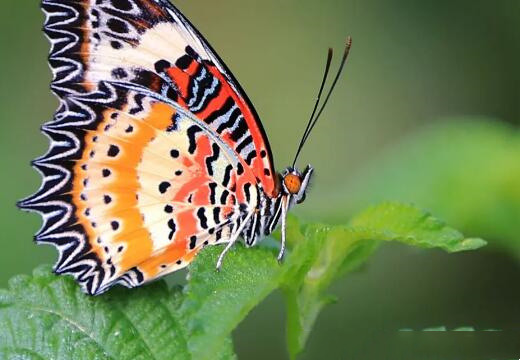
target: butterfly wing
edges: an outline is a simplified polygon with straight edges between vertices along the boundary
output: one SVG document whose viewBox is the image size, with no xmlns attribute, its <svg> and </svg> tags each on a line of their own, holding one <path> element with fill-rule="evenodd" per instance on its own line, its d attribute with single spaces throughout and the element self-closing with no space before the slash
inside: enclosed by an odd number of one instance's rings
<svg viewBox="0 0 520 360">
<path fill-rule="evenodd" d="M 194 114 L 196 118 L 207 123 L 215 131 L 233 148 L 258 180 L 267 195 L 273 195 L 277 192 L 272 155 L 264 129 L 251 103 L 231 73 L 205 40 L 181 13 L 168 0 L 43 0 L 43 8 L 47 15 L 45 30 L 52 43 L 50 62 L 54 71 L 53 90 L 62 98 L 70 94 L 93 91 L 101 81 L 112 81 L 138 84 L 173 100 Z"/>
<path fill-rule="evenodd" d="M 275 191 L 269 148 L 259 122 L 236 84 L 206 44 L 174 7 L 161 0 L 44 0 L 42 5 L 47 15 L 45 30 L 52 43 L 50 62 L 54 77 L 51 86 L 61 102 L 53 121 L 43 125 L 43 131 L 52 142 L 46 155 L 33 162 L 44 178 L 38 192 L 20 203 L 20 207 L 41 213 L 45 222 L 36 236 L 38 242 L 58 246 L 60 257 L 55 267 L 56 273 L 73 274 L 87 293 L 100 294 L 116 282 L 133 287 L 185 266 L 204 245 L 228 241 L 245 216 L 243 203 L 255 208 L 258 201 L 256 188 L 258 184 Z"/>
<path fill-rule="evenodd" d="M 56 244 L 61 254 L 55 268 L 58 273 L 73 274 L 88 293 L 99 294 L 118 282 L 132 287 L 186 266 L 203 246 L 226 241 L 239 223 L 243 212 L 240 208 L 241 198 L 246 196 L 237 191 L 240 163 L 233 150 L 202 123 L 171 103 L 161 101 L 151 94 L 127 89 L 108 83 L 100 85 L 100 90 L 84 95 L 70 96 L 64 103 L 68 115 L 64 121 L 45 125 L 43 131 L 53 139 L 49 153 L 34 164 L 44 175 L 45 182 L 39 192 L 23 202 L 22 207 L 43 213 L 45 222 L 37 237 L 38 242 Z M 253 205 L 256 200 L 249 199 Z"/>
</svg>

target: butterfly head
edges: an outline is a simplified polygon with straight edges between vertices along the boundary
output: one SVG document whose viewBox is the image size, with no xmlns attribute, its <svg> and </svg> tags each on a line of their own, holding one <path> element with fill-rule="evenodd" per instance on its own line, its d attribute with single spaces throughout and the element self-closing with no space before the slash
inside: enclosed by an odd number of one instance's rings
<svg viewBox="0 0 520 360">
<path fill-rule="evenodd" d="M 306 195 L 306 191 L 311 177 L 314 170 L 309 164 L 302 173 L 297 168 L 293 167 L 289 167 L 284 170 L 280 175 L 281 184 L 282 196 L 291 196 L 291 204 L 297 204 L 302 203 L 305 199 Z"/>
</svg>

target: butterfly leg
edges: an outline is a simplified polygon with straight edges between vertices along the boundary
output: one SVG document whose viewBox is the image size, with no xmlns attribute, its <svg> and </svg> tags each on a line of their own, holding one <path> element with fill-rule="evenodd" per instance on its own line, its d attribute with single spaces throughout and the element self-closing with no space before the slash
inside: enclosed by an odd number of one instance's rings
<svg viewBox="0 0 520 360">
<path fill-rule="evenodd" d="M 218 271 L 220 271 L 224 258 L 228 251 L 231 249 L 238 239 L 243 230 L 251 218 L 254 212 L 250 212 L 239 227 L 232 235 L 227 245 L 220 255 L 217 262 L 216 269 Z"/>
<path fill-rule="evenodd" d="M 281 228 L 281 248 L 279 254 L 277 258 L 278 262 L 282 262 L 283 259 L 285 254 L 286 248 L 286 221 L 288 206 L 290 198 L 290 195 L 285 198 L 285 200 L 282 204 L 282 208 L 281 221 L 282 221 Z"/>
</svg>

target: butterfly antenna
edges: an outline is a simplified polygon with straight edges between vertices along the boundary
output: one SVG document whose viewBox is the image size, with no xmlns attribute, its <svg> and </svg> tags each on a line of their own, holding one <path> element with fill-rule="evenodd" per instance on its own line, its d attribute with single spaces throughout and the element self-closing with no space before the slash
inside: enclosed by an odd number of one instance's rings
<svg viewBox="0 0 520 360">
<path fill-rule="evenodd" d="M 345 65 L 352 45 L 352 39 L 349 35 L 347 38 L 344 52 L 340 66 L 329 91 L 321 107 L 312 123 L 308 129 L 305 136 L 303 140 L 304 145 L 307 140 L 314 127 L 321 115 L 328 102 L 331 95 L 343 70 L 344 66 Z"/>
<path fill-rule="evenodd" d="M 333 49 L 329 47 L 328 52 L 326 66 L 321 84 L 316 100 L 314 107 L 298 147 L 292 166 L 294 168 L 295 164 L 304 144 L 307 137 L 308 132 L 311 127 L 314 116 L 318 108 L 321 97 L 328 75 L 333 55 Z"/>
</svg>

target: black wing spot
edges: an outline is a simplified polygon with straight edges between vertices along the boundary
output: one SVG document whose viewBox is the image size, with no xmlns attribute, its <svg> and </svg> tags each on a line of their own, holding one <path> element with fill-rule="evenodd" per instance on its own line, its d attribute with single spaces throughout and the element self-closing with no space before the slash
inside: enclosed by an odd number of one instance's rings
<svg viewBox="0 0 520 360">
<path fill-rule="evenodd" d="M 128 0 L 112 0 L 112 3 L 113 7 L 119 10 L 124 11 L 128 11 L 132 10 L 132 5 L 130 1 Z"/>
<path fill-rule="evenodd" d="M 221 196 L 221 197 L 220 201 L 222 205 L 226 205 L 227 203 L 227 199 L 229 195 L 229 191 L 228 190 L 224 190 Z"/>
<path fill-rule="evenodd" d="M 213 215 L 214 221 L 216 224 L 220 224 L 220 214 L 221 208 L 219 207 L 215 207 L 213 210 Z"/>
<path fill-rule="evenodd" d="M 168 189 L 171 185 L 169 182 L 165 181 L 160 183 L 158 189 L 159 187 L 159 192 L 162 194 L 164 194 Z"/>
<path fill-rule="evenodd" d="M 123 21 L 116 18 L 111 18 L 107 21 L 107 25 L 110 30 L 116 33 L 125 34 L 123 33 L 128 33 L 129 29 L 128 30 L 128 25 Z"/>
<path fill-rule="evenodd" d="M 244 190 L 246 197 L 247 204 L 248 203 L 250 203 L 251 199 L 251 195 L 250 191 L 251 185 L 250 183 L 246 183 L 244 186 Z"/>
<path fill-rule="evenodd" d="M 165 212 L 169 214 L 173 213 L 173 209 L 174 210 L 172 206 L 170 205 L 166 205 L 164 209 Z"/>
<path fill-rule="evenodd" d="M 209 184 L 210 192 L 210 199 L 209 199 L 211 204 L 214 205 L 216 204 L 216 189 L 218 185 L 217 183 L 213 182 Z"/>
<path fill-rule="evenodd" d="M 225 170 L 224 173 L 224 178 L 222 184 L 225 187 L 227 187 L 231 179 L 231 172 L 233 168 L 232 165 L 228 165 Z"/>
<path fill-rule="evenodd" d="M 109 149 L 107 153 L 108 156 L 110 157 L 114 157 L 118 155 L 120 151 L 119 147 L 115 145 L 110 145 Z"/>
<path fill-rule="evenodd" d="M 176 225 L 173 219 L 169 219 L 168 222 L 168 226 L 170 229 L 171 230 L 168 236 L 169 240 L 172 240 L 174 235 L 176 231 Z"/>
<path fill-rule="evenodd" d="M 108 195 L 104 195 L 104 198 L 103 199 L 104 203 L 108 205 L 109 204 L 112 202 L 112 198 Z"/>
<path fill-rule="evenodd" d="M 170 86 L 168 86 L 166 92 L 166 96 L 171 99 L 177 102 L 178 98 L 178 94 L 174 88 Z"/>
<path fill-rule="evenodd" d="M 114 231 L 118 230 L 120 225 L 118 221 L 112 221 L 111 224 L 111 226 Z"/>
<path fill-rule="evenodd" d="M 123 44 L 119 41 L 111 41 L 110 45 L 111 45 L 112 48 L 118 50 L 122 48 L 123 46 Z"/>
<path fill-rule="evenodd" d="M 244 172 L 244 168 L 241 163 L 238 163 L 237 168 L 237 173 L 239 176 L 243 174 Z"/>
<path fill-rule="evenodd" d="M 180 154 L 178 150 L 174 149 L 173 148 L 170 152 L 170 156 L 173 158 L 178 158 Z"/>
<path fill-rule="evenodd" d="M 251 165 L 252 162 L 255 157 L 257 157 L 257 153 L 256 150 L 251 151 L 247 156 L 246 159 L 246 163 L 249 165 Z"/>
<path fill-rule="evenodd" d="M 187 133 L 189 141 L 189 146 L 188 151 L 191 155 L 192 154 L 195 152 L 196 148 L 196 133 L 200 132 L 201 130 L 202 129 L 195 125 L 192 125 L 187 131 Z"/>
<path fill-rule="evenodd" d="M 213 167 L 213 163 L 218 160 L 220 154 L 220 150 L 219 146 L 215 143 L 212 144 L 213 155 L 206 158 L 206 164 L 207 170 L 209 175 L 212 176 L 214 175 Z"/>
<path fill-rule="evenodd" d="M 194 249 L 196 245 L 197 238 L 196 236 L 192 236 L 190 239 L 189 249 L 190 247 L 190 249 Z"/>
<path fill-rule="evenodd" d="M 194 60 L 188 55 L 184 55 L 177 59 L 175 65 L 182 70 L 184 70 L 188 68 L 192 62 Z"/>
<path fill-rule="evenodd" d="M 198 59 L 200 58 L 198 54 L 192 47 L 188 45 L 185 49 L 186 53 L 194 59 Z"/>
<path fill-rule="evenodd" d="M 197 211 L 197 217 L 199 218 L 200 224 L 203 229 L 207 229 L 208 227 L 207 218 L 205 214 L 205 211 L 206 209 L 202 207 Z"/>
<path fill-rule="evenodd" d="M 102 172 L 102 176 L 105 177 L 105 178 L 110 176 L 111 175 L 111 171 L 108 169 L 103 169 Z"/>
<path fill-rule="evenodd" d="M 165 72 L 165 70 L 171 67 L 171 63 L 163 59 L 158 61 L 154 64 L 155 70 L 157 73 L 161 73 Z"/>
</svg>

